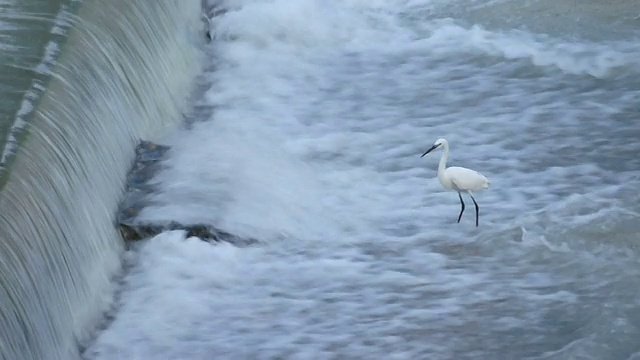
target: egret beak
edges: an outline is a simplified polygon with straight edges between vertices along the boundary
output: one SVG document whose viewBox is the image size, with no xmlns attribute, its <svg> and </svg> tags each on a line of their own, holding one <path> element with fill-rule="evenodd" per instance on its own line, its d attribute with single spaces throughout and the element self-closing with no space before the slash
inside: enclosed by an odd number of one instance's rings
<svg viewBox="0 0 640 360">
<path fill-rule="evenodd" d="M 439 147 L 439 144 L 435 145 L 434 145 L 429 149 L 420 156 L 423 157 L 435 149 Z"/>
</svg>

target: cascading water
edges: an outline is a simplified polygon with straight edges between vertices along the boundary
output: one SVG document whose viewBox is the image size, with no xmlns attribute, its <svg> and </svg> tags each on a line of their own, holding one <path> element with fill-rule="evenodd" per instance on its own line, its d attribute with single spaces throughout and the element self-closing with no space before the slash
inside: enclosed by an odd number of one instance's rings
<svg viewBox="0 0 640 360">
<path fill-rule="evenodd" d="M 162 134 L 179 123 L 195 77 L 201 71 L 198 44 L 202 42 L 200 0 L 135 1 L 121 0 L 87 0 L 75 5 L 75 13 L 67 15 L 72 24 L 65 28 L 64 41 L 50 43 L 60 50 L 49 78 L 36 84 L 41 93 L 37 99 L 29 99 L 33 105 L 32 111 L 18 111 L 13 131 L 7 135 L 10 141 L 5 144 L 0 205 L 0 358 L 9 360 L 28 359 L 73 359 L 79 357 L 79 346 L 88 340 L 112 300 L 112 277 L 120 267 L 122 240 L 114 225 L 114 217 L 137 141 Z"/>
</svg>

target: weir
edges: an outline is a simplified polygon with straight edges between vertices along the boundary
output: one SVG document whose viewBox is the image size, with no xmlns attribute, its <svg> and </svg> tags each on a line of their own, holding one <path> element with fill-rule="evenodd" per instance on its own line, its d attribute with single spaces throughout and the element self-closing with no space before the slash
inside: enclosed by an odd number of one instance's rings
<svg viewBox="0 0 640 360">
<path fill-rule="evenodd" d="M 134 149 L 139 140 L 156 137 L 179 123 L 195 78 L 200 71 L 201 58 L 196 43 L 203 41 L 200 0 L 85 0 L 80 6 L 49 80 L 35 108 L 25 120 L 27 125 L 0 188 L 0 359 L 79 359 L 80 346 L 89 340 L 112 300 L 112 277 L 119 271 L 123 243 L 114 223 L 118 201 L 123 192 L 126 174 L 134 155 Z"/>
</svg>

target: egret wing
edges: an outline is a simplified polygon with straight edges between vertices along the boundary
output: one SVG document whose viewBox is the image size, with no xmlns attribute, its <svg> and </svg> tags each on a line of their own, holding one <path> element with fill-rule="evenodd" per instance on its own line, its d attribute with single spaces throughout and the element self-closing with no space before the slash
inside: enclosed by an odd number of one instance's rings
<svg viewBox="0 0 640 360">
<path fill-rule="evenodd" d="M 445 170 L 446 175 L 460 191 L 475 191 L 485 189 L 489 186 L 489 182 L 487 178 L 481 174 L 476 171 L 469 169 L 461 167 L 450 167 Z"/>
</svg>

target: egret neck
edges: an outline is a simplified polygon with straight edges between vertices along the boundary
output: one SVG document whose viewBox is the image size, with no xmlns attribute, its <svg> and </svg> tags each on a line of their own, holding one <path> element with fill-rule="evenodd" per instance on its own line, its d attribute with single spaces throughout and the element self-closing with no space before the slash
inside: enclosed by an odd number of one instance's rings
<svg viewBox="0 0 640 360">
<path fill-rule="evenodd" d="M 444 141 L 442 144 L 443 149 L 443 153 L 440 159 L 438 168 L 437 173 L 438 178 L 442 186 L 449 189 L 453 188 L 451 180 L 447 177 L 445 173 L 447 160 L 448 160 L 449 150 L 448 142 Z"/>
</svg>

